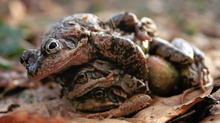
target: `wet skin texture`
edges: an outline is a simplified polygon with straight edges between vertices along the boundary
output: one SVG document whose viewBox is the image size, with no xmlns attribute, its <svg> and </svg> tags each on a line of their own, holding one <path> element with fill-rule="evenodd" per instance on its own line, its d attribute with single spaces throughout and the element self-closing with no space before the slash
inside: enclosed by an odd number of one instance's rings
<svg viewBox="0 0 220 123">
<path fill-rule="evenodd" d="M 209 74 L 208 69 L 205 64 L 204 53 L 193 45 L 179 38 L 173 40 L 171 43 L 161 38 L 157 37 L 157 28 L 155 24 L 150 18 L 144 17 L 140 20 L 138 20 L 135 14 L 126 12 L 117 14 L 111 17 L 107 21 L 103 21 L 93 14 L 76 14 L 64 18 L 47 32 L 43 36 L 41 44 L 35 49 L 29 49 L 24 51 L 21 57 L 21 62 L 27 69 L 29 79 L 38 80 L 49 77 L 63 86 L 62 94 L 72 101 L 78 103 L 78 107 L 83 107 L 89 100 L 95 103 L 93 106 L 78 110 L 97 111 L 110 110 L 109 112 L 101 114 L 103 116 L 109 116 L 116 117 L 130 114 L 149 105 L 152 100 L 147 94 L 151 91 L 155 94 L 163 96 L 163 93 L 169 93 L 170 88 L 182 89 L 183 90 L 191 87 L 200 85 L 203 91 L 206 91 L 204 86 L 212 81 L 208 79 Z M 82 72 L 84 68 L 91 69 L 91 73 L 94 73 L 94 69 L 99 69 L 98 73 L 104 78 L 100 80 L 96 78 L 90 79 L 85 83 L 83 83 L 79 86 L 74 78 L 78 76 L 78 72 Z M 140 82 L 145 85 L 144 91 L 139 93 L 135 92 L 140 88 L 134 87 L 125 89 L 125 86 L 121 86 L 124 82 L 122 80 L 116 85 L 111 83 L 119 78 L 123 78 L 128 75 L 134 77 L 136 81 L 131 81 L 134 79 L 128 79 L 133 85 L 140 83 Z M 96 90 L 101 89 L 107 96 L 102 100 L 106 102 L 102 105 L 93 98 L 87 98 L 92 96 Z M 87 65 L 93 63 L 95 59 L 102 60 L 110 64 L 103 66 L 99 64 L 95 67 L 94 65 Z M 123 75 L 113 72 L 118 71 L 125 71 Z M 163 82 L 164 76 L 170 78 Z M 129 94 L 128 90 L 136 90 Z M 133 107 L 127 105 L 131 104 L 137 104 Z M 160 69 L 162 65 L 164 69 L 161 71 Z M 180 83 L 174 83 L 179 79 Z M 145 100 L 146 103 L 142 102 L 141 99 Z M 90 117 L 101 115 L 97 114 Z M 128 106 L 130 108 L 123 109 Z M 111 66 L 117 66 L 112 68 Z M 114 108 L 119 107 L 111 111 Z M 139 107 L 134 107 L 140 105 Z"/>
</svg>

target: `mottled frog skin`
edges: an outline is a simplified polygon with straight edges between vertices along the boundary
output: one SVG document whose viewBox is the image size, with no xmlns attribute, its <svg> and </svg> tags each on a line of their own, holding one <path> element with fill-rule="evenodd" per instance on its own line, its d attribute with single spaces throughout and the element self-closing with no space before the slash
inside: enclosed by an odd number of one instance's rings
<svg viewBox="0 0 220 123">
<path fill-rule="evenodd" d="M 113 117 L 126 116 L 134 113 L 150 105 L 153 100 L 148 94 L 147 96 L 146 84 L 141 80 L 124 72 L 121 67 L 109 62 L 99 60 L 95 60 L 87 64 L 80 68 L 79 68 L 78 72 L 74 73 L 71 84 L 65 85 L 62 92 L 63 96 L 69 99 L 75 108 L 79 111 L 92 113 L 85 117 L 93 118 L 102 117 Z M 62 77 L 62 75 L 56 75 L 56 77 Z M 68 74 L 72 74 L 69 71 Z M 98 111 L 100 113 L 94 113 Z"/>
<path fill-rule="evenodd" d="M 212 83 L 212 79 L 210 77 L 209 71 L 206 65 L 205 64 L 205 54 L 195 46 L 193 44 L 189 43 L 183 39 L 179 38 L 175 38 L 170 42 L 163 39 L 157 36 L 157 28 L 155 23 L 150 19 L 146 17 L 144 17 L 139 21 L 135 15 L 131 13 L 125 13 L 119 13 L 111 17 L 106 23 L 110 25 L 114 24 L 114 26 L 109 26 L 113 29 L 118 29 L 123 31 L 127 33 L 134 32 L 135 35 L 131 38 L 129 38 L 135 42 L 136 42 L 142 38 L 140 37 L 146 37 L 143 39 L 147 39 L 146 36 L 146 32 L 148 37 L 149 35 L 152 41 L 149 44 L 142 39 L 141 41 L 141 45 L 138 43 L 140 47 L 144 47 L 144 49 L 142 48 L 143 52 L 148 55 L 146 56 L 153 55 L 159 56 L 164 58 L 171 63 L 175 65 L 175 67 L 179 69 L 180 71 L 180 75 L 182 76 L 180 80 L 184 89 L 194 86 L 196 86 L 199 84 L 202 90 L 205 91 L 205 89 L 204 85 Z M 157 66 L 148 66 L 148 68 L 150 67 L 152 68 Z M 151 86 L 153 82 L 149 82 Z M 149 50 L 145 50 L 146 48 Z"/>
<path fill-rule="evenodd" d="M 150 105 L 152 99 L 149 95 L 151 90 L 154 95 L 166 96 L 177 90 L 183 90 L 191 87 L 200 85 L 204 92 L 207 84 L 212 83 L 207 66 L 205 64 L 205 54 L 193 45 L 182 39 L 177 38 L 170 42 L 163 39 L 157 36 L 157 28 L 152 19 L 145 17 L 139 20 L 134 13 L 122 12 L 110 17 L 107 21 L 103 21 L 96 16 L 88 13 L 76 14 L 64 18 L 52 28 L 44 34 L 41 44 L 35 49 L 29 49 L 24 51 L 21 57 L 21 63 L 26 67 L 29 79 L 40 80 L 48 76 L 63 86 L 62 95 L 69 99 L 78 111 L 99 112 L 94 114 L 88 115 L 88 117 L 116 117 L 129 115 Z M 88 105 L 90 101 L 92 104 Z"/>
<path fill-rule="evenodd" d="M 26 68 L 28 72 L 28 77 L 31 79 L 38 80 L 43 78 L 53 73 L 59 72 L 71 66 L 78 65 L 89 62 L 94 59 L 104 59 L 115 62 L 123 66 L 124 68 L 129 74 L 134 75 L 138 78 L 142 79 L 147 80 L 148 70 L 145 64 L 145 56 L 143 52 L 138 45 L 135 45 L 133 41 L 129 39 L 120 36 L 116 36 L 109 32 L 112 30 L 106 31 L 108 29 L 104 27 L 102 22 L 94 15 L 90 14 L 77 14 L 67 17 L 62 20 L 50 30 L 44 34 L 41 44 L 35 49 L 31 49 L 24 51 L 21 57 L 21 62 Z"/>
</svg>

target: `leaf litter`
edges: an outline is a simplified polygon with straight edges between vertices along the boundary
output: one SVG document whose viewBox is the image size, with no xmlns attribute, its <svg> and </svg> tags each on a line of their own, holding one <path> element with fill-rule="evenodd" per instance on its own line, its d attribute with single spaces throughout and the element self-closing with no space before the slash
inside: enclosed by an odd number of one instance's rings
<svg viewBox="0 0 220 123">
<path fill-rule="evenodd" d="M 77 112 L 65 98 L 61 99 L 59 95 L 61 87 L 58 84 L 53 87 L 49 87 L 48 85 L 42 85 L 37 88 L 26 89 L 21 92 L 10 95 L 0 100 L 0 104 L 4 106 L 1 107 L 0 116 L 1 116 L 0 121 L 6 121 L 10 122 L 12 120 L 20 120 L 24 123 L 28 120 L 29 121 L 33 120 L 35 121 L 42 120 L 42 122 L 71 122 L 78 123 L 82 122 L 89 123 L 93 122 L 95 123 L 102 122 L 106 123 L 111 122 L 121 123 L 134 122 L 148 123 L 149 122 L 168 122 L 172 119 L 179 116 L 184 115 L 188 111 L 195 105 L 207 98 L 212 90 L 211 86 L 204 94 L 201 90 L 195 90 L 184 97 L 184 103 L 180 103 L 180 101 L 182 94 L 177 95 L 170 97 L 162 97 L 154 96 L 154 103 L 149 107 L 142 110 L 132 117 L 128 118 L 108 119 L 91 119 L 83 118 L 86 114 L 80 113 L 82 112 Z M 27 117 L 17 119 L 20 113 L 24 113 Z M 217 92 L 212 96 L 218 99 L 218 96 Z M 38 117 L 38 120 L 34 119 Z M 217 116 L 219 114 L 214 114 Z"/>
</svg>

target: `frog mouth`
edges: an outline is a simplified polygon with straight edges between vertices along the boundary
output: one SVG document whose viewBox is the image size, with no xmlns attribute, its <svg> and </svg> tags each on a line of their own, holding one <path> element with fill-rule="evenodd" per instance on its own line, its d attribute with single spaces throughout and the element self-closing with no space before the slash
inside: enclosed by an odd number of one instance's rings
<svg viewBox="0 0 220 123">
<path fill-rule="evenodd" d="M 76 107 L 77 110 L 84 112 L 92 113 L 97 112 L 95 113 L 99 112 L 102 112 L 107 111 L 111 109 L 116 108 L 119 106 L 119 103 L 110 102 L 102 103 L 104 102 L 100 103 L 94 100 L 89 99 L 83 103 L 75 100 L 71 102 L 73 103 L 71 104 L 75 107 Z M 92 104 L 94 105 L 91 105 Z"/>
<path fill-rule="evenodd" d="M 116 87 L 112 86 L 113 87 L 102 88 L 98 87 L 88 92 L 80 97 L 74 98 L 70 100 L 75 108 L 76 107 L 77 111 L 78 110 L 86 112 L 101 112 L 109 110 L 113 108 L 116 108 L 127 99 L 127 96 L 120 87 Z M 119 92 L 121 93 L 116 93 Z"/>
<path fill-rule="evenodd" d="M 82 44 L 81 46 L 71 50 L 65 49 L 62 50 L 62 52 L 58 52 L 58 53 L 46 56 L 43 55 L 39 50 L 40 49 L 28 50 L 24 51 L 21 57 L 21 62 L 26 68 L 28 72 L 28 78 L 32 80 L 40 80 L 54 73 L 57 73 L 70 67 L 76 65 L 74 66 L 80 65 L 87 62 L 91 59 L 89 48 L 85 47 L 84 48 Z"/>
<path fill-rule="evenodd" d="M 49 56 L 46 58 L 38 51 L 40 50 L 34 49 L 28 49 L 30 50 L 25 50 L 22 55 L 20 59 L 21 64 L 27 69 L 27 75 L 30 80 L 40 80 L 53 73 L 60 70 L 65 67 L 66 63 L 67 65 L 69 61 L 68 61 L 63 58 L 56 60 L 52 57 L 54 56 Z M 52 60 L 47 60 L 50 59 Z"/>
</svg>

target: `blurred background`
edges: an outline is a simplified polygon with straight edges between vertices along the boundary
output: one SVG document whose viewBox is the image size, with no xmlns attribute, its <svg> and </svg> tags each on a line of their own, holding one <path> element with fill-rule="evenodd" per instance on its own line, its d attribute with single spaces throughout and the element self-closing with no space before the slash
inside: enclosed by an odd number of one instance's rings
<svg viewBox="0 0 220 123">
<path fill-rule="evenodd" d="M 207 56 L 207 63 L 213 76 L 217 78 L 220 74 L 220 8 L 220 0 L 142 0 L 126 0 L 122 1 L 116 0 L 106 0 L 108 1 L 100 0 L 0 0 L 0 69 L 7 69 L 12 67 L 19 62 L 19 58 L 23 50 L 26 49 L 35 48 L 40 43 L 43 33 L 56 23 L 58 21 L 64 17 L 76 13 L 92 13 L 105 20 L 116 13 L 126 11 L 135 13 L 139 19 L 145 16 L 153 19 L 157 24 L 160 37 L 170 40 L 175 37 L 181 37 L 191 42 L 204 51 Z"/>
</svg>

